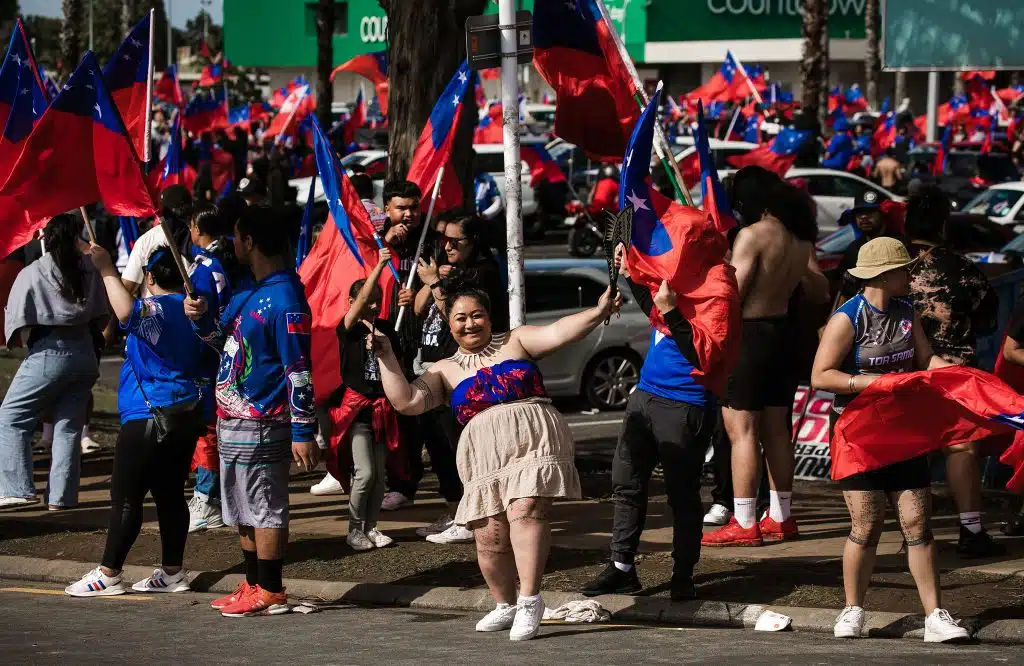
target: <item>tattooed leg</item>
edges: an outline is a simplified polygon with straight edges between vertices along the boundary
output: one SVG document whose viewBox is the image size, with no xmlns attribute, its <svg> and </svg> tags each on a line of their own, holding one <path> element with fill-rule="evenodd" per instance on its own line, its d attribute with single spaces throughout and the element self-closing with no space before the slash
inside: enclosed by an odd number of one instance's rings
<svg viewBox="0 0 1024 666">
<path fill-rule="evenodd" d="M 516 569 L 509 534 L 509 525 L 504 515 L 499 515 L 471 523 L 468 527 L 474 531 L 478 563 L 484 578 L 492 595 L 498 603 L 516 604 Z"/>
<path fill-rule="evenodd" d="M 506 513 L 511 529 L 511 540 L 520 581 L 520 595 L 531 596 L 539 594 L 541 582 L 550 546 L 550 525 L 548 519 L 551 500 L 547 498 L 521 498 L 513 501 Z"/>
<path fill-rule="evenodd" d="M 875 562 L 877 545 L 883 528 L 886 503 L 885 493 L 879 491 L 844 491 L 843 495 L 849 510 L 852 522 L 850 535 L 844 547 L 843 560 L 844 588 L 847 606 L 863 606 L 865 597 Z"/>
<path fill-rule="evenodd" d="M 938 569 L 936 559 L 936 549 L 930 526 L 931 512 L 931 497 L 930 488 L 921 488 L 892 493 L 891 497 L 897 511 L 901 528 L 908 547 L 908 560 L 910 571 L 914 579 L 921 599 L 925 614 L 929 615 L 935 608 L 941 607 L 941 595 Z"/>
</svg>

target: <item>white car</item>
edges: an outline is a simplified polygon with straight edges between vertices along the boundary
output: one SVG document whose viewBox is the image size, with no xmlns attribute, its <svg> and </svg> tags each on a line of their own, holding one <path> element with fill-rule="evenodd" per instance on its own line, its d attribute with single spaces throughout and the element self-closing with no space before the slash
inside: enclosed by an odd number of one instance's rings
<svg viewBox="0 0 1024 666">
<path fill-rule="evenodd" d="M 1024 182 L 1018 181 L 994 185 L 977 196 L 965 205 L 962 212 L 987 216 L 992 222 L 1002 225 L 1014 225 L 1014 230 L 1019 233 L 1024 232 Z"/>
<path fill-rule="evenodd" d="M 716 167 L 722 170 L 732 170 L 726 158 L 745 154 L 758 147 L 758 144 L 744 141 L 727 141 L 710 138 L 709 144 Z M 695 152 L 693 136 L 677 137 L 677 144 L 682 146 L 675 154 L 675 160 L 679 162 L 689 157 Z"/>
</svg>

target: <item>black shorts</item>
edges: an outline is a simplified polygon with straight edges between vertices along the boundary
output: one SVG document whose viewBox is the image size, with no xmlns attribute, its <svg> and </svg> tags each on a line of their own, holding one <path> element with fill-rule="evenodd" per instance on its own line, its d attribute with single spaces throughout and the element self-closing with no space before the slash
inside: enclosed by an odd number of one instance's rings
<svg viewBox="0 0 1024 666">
<path fill-rule="evenodd" d="M 912 490 L 930 487 L 931 480 L 929 463 L 927 454 L 900 462 L 878 469 L 848 476 L 838 481 L 839 488 L 844 491 L 881 491 L 888 493 L 906 490 Z M 829 411 L 830 440 L 838 415 L 833 409 Z"/>
<path fill-rule="evenodd" d="M 743 320 L 741 349 L 738 361 L 729 379 L 723 405 L 734 410 L 751 411 L 761 411 L 768 407 L 792 407 L 798 382 L 795 369 L 795 358 L 792 353 L 795 343 L 795 332 L 787 314 L 780 317 Z"/>
</svg>

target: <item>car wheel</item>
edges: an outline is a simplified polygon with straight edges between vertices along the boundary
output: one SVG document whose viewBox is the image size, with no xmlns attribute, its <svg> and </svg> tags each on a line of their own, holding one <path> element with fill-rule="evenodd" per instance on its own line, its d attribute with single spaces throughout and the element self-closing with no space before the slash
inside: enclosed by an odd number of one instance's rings
<svg viewBox="0 0 1024 666">
<path fill-rule="evenodd" d="M 636 353 L 627 349 L 605 351 L 591 362 L 584 376 L 582 391 L 584 397 L 590 405 L 601 410 L 617 410 L 625 407 L 631 393 L 638 383 L 642 361 Z"/>
<path fill-rule="evenodd" d="M 598 243 L 600 239 L 588 229 L 584 227 L 576 226 L 569 231 L 568 242 L 569 252 L 571 256 L 582 258 L 592 257 L 598 251 Z"/>
</svg>

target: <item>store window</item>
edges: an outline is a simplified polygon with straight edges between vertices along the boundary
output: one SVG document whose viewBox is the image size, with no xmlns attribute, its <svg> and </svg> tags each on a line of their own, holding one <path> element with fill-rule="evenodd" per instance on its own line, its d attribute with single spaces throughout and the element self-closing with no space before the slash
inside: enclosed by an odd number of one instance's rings
<svg viewBox="0 0 1024 666">
<path fill-rule="evenodd" d="M 334 2 L 334 36 L 347 36 L 348 32 L 348 1 Z M 306 32 L 307 36 L 316 37 L 316 20 L 318 3 L 314 2 L 307 2 L 305 5 L 305 18 Z"/>
</svg>

